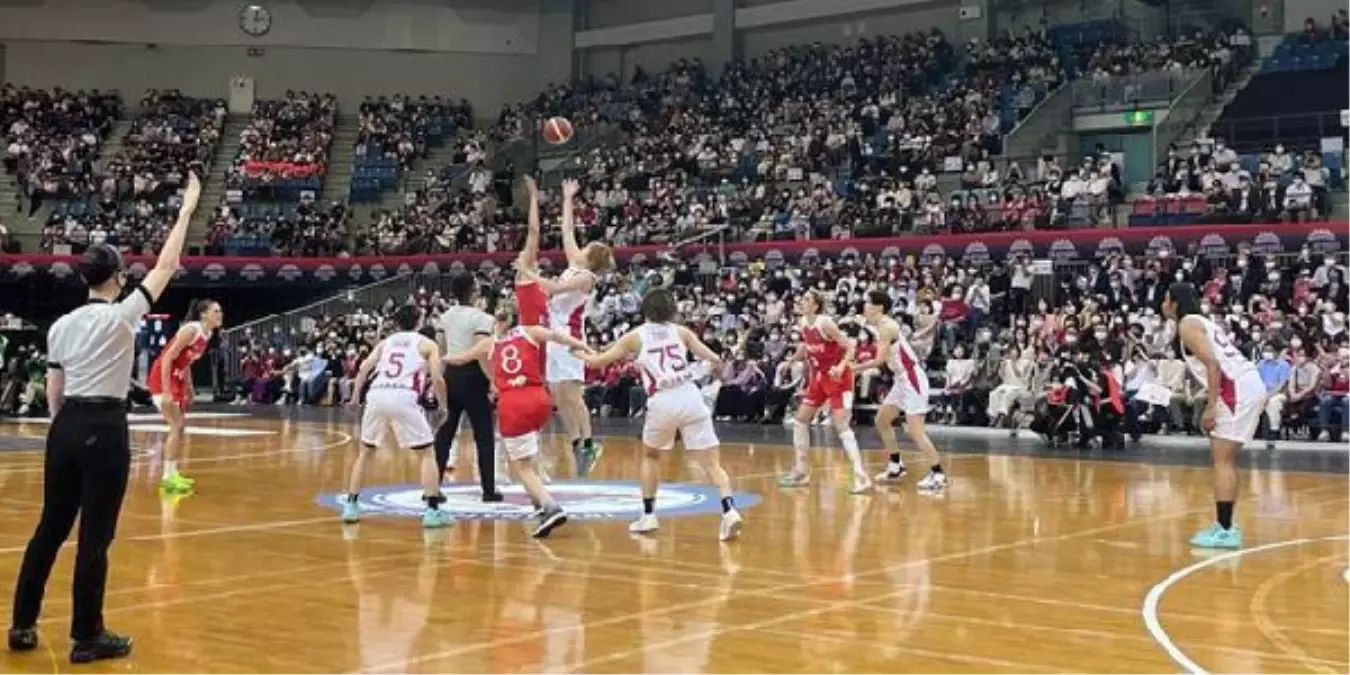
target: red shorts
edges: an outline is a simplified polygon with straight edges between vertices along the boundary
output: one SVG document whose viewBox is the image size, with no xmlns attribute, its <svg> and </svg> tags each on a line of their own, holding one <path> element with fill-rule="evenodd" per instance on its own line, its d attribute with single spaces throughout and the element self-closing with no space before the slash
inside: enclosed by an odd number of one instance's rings
<svg viewBox="0 0 1350 675">
<path fill-rule="evenodd" d="M 498 413 L 498 428 L 503 439 L 516 438 L 540 431 L 547 425 L 553 413 L 553 403 L 547 390 L 541 387 L 525 387 L 502 391 L 499 396 L 497 407 Z"/>
<path fill-rule="evenodd" d="M 807 386 L 802 396 L 802 404 L 808 406 L 816 408 L 823 407 L 827 404 L 834 410 L 849 410 L 852 406 L 852 398 L 854 383 L 854 374 L 850 368 L 839 378 L 831 378 L 828 372 L 812 373 L 808 380 Z"/>
</svg>

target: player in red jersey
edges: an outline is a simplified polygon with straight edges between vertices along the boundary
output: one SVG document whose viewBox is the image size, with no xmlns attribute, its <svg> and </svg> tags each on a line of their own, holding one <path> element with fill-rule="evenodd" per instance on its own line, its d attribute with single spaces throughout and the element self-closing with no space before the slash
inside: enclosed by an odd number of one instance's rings
<svg viewBox="0 0 1350 675">
<path fill-rule="evenodd" d="M 534 178 L 526 175 L 524 182 L 529 198 L 529 205 L 526 241 L 516 260 L 516 273 L 514 288 L 519 317 L 517 322 L 523 326 L 548 326 L 548 297 L 537 281 L 538 254 L 540 247 L 540 224 L 538 187 Z"/>
<path fill-rule="evenodd" d="M 542 539 L 567 520 L 567 513 L 550 497 L 535 460 L 539 453 L 539 432 L 546 427 L 553 412 L 553 403 L 544 379 L 545 343 L 554 342 L 576 351 L 590 352 L 586 344 L 565 333 L 534 325 L 515 325 L 510 311 L 499 311 L 496 317 L 496 337 L 494 341 L 481 341 L 469 350 L 446 358 L 449 363 L 462 364 L 478 361 L 489 375 L 498 397 L 497 409 L 498 427 L 506 454 L 537 511 L 539 522 L 532 536 Z"/>
<path fill-rule="evenodd" d="M 193 302 L 188 321 L 181 326 L 170 343 L 162 350 L 151 366 L 147 384 L 155 404 L 171 429 L 163 448 L 161 488 L 168 493 L 185 494 L 192 491 L 193 481 L 179 473 L 178 460 L 184 441 L 185 414 L 195 394 L 192 377 L 191 367 L 206 351 L 213 333 L 223 324 L 223 312 L 220 303 L 210 300 L 201 300 Z"/>
<path fill-rule="evenodd" d="M 866 474 L 856 436 L 851 427 L 855 343 L 844 334 L 830 317 L 821 313 L 824 306 L 822 297 L 814 291 L 806 291 L 797 302 L 797 310 L 802 317 L 801 328 L 802 340 L 794 359 L 805 359 L 808 364 L 808 379 L 793 423 L 794 469 L 778 481 L 782 487 L 804 486 L 809 483 L 809 469 L 808 454 L 810 446 L 809 425 L 821 407 L 829 405 L 838 436 L 854 472 L 852 492 L 856 494 L 870 490 L 873 482 Z"/>
</svg>

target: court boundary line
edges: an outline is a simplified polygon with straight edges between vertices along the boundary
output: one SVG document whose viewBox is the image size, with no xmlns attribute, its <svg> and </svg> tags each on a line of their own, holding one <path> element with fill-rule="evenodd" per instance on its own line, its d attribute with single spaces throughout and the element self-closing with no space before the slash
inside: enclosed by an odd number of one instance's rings
<svg viewBox="0 0 1350 675">
<path fill-rule="evenodd" d="M 1245 555 L 1327 541 L 1347 541 L 1350 536 L 1338 535 L 1328 537 L 1295 539 L 1270 543 L 1254 547 L 1225 552 L 1199 561 L 1175 571 L 1152 586 L 1146 595 L 1140 609 L 1141 617 L 1149 634 L 1171 659 L 1191 675 L 1210 675 L 1208 671 L 1190 658 L 1176 645 L 1159 621 L 1158 610 L 1162 597 L 1171 587 L 1197 572 L 1227 560 L 1238 559 Z"/>
<path fill-rule="evenodd" d="M 1270 576 L 1262 583 L 1253 594 L 1249 605 L 1250 612 L 1259 632 L 1270 642 L 1284 654 L 1284 658 L 1291 659 L 1316 672 L 1333 675 L 1347 668 L 1350 664 L 1339 662 L 1330 664 L 1324 659 L 1310 655 L 1307 651 L 1284 634 L 1286 629 L 1282 628 L 1271 618 L 1266 606 L 1271 591 L 1296 576 L 1333 561 L 1338 561 L 1344 557 L 1342 553 L 1333 553 L 1312 560 Z M 1329 668 L 1328 665 L 1335 665 L 1336 669 Z"/>
</svg>

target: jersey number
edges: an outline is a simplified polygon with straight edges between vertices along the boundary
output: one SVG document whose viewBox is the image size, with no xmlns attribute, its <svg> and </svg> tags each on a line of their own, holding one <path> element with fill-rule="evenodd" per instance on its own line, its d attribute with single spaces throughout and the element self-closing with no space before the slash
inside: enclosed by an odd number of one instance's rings
<svg viewBox="0 0 1350 675">
<path fill-rule="evenodd" d="M 398 379 L 403 373 L 405 368 L 404 357 L 404 353 L 395 351 L 388 354 L 387 365 L 382 374 L 387 378 L 393 380 Z"/>
<path fill-rule="evenodd" d="M 681 345 L 671 344 L 661 348 L 657 348 L 647 349 L 648 353 L 656 354 L 658 357 L 659 369 L 663 372 L 667 372 L 667 362 L 671 363 L 668 371 L 677 373 L 683 371 L 687 364 Z"/>
<path fill-rule="evenodd" d="M 499 364 L 502 371 L 509 375 L 514 375 L 519 373 L 523 367 L 523 363 L 520 357 L 519 349 L 514 345 L 508 345 L 501 350 L 500 362 Z"/>
</svg>

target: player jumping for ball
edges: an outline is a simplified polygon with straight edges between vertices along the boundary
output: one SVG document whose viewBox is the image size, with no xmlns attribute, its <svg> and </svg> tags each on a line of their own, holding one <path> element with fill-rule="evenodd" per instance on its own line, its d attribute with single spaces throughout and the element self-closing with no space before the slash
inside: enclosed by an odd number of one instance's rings
<svg viewBox="0 0 1350 675">
<path fill-rule="evenodd" d="M 531 278 L 548 297 L 549 325 L 553 330 L 564 332 L 577 339 L 584 339 L 584 315 L 597 283 L 597 275 L 614 267 L 614 260 L 612 248 L 604 243 L 592 242 L 581 248 L 576 241 L 574 214 L 574 199 L 580 184 L 573 180 L 563 182 L 562 240 L 569 267 L 555 280 L 540 278 L 535 270 L 520 268 L 519 274 Z M 571 443 L 579 477 L 585 477 L 603 455 L 603 448 L 593 440 L 590 415 L 584 399 L 584 362 L 558 343 L 547 347 L 546 378 L 556 400 L 565 431 Z"/>
</svg>

